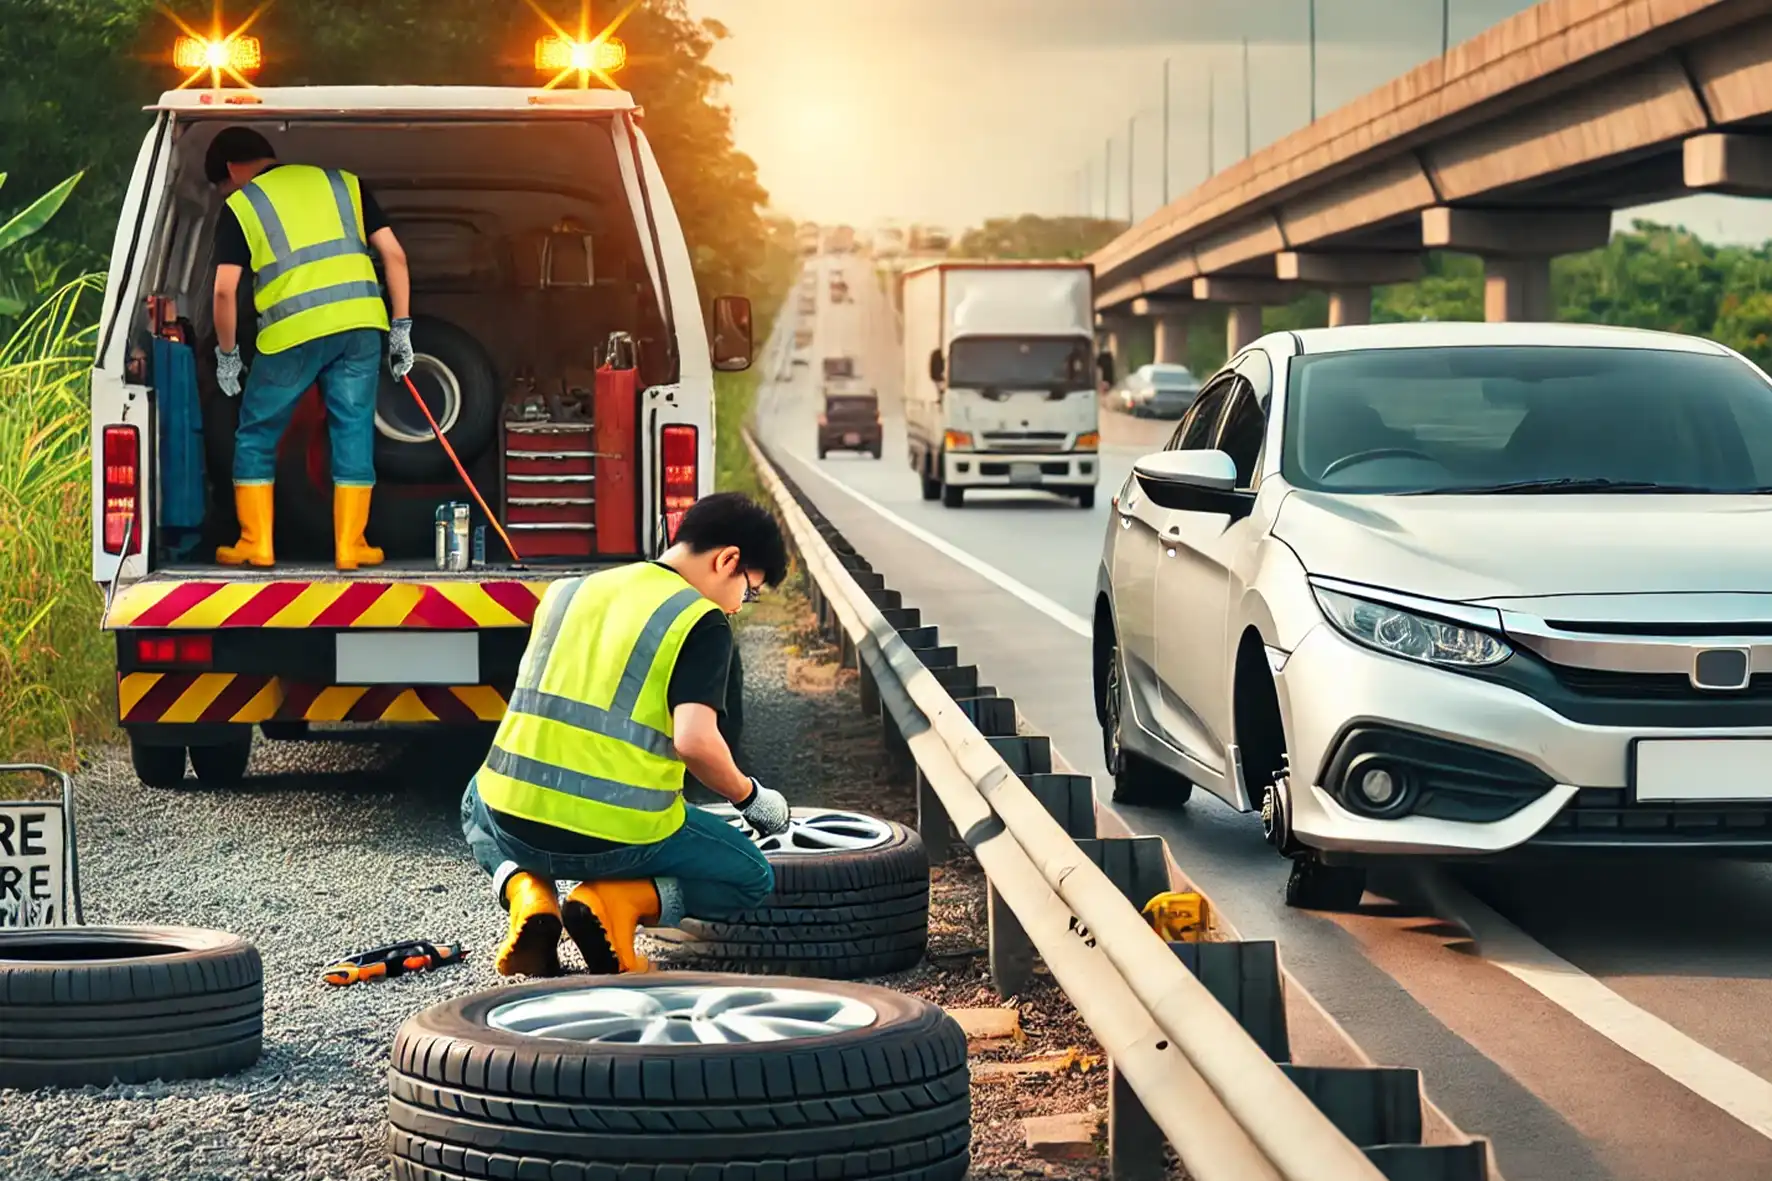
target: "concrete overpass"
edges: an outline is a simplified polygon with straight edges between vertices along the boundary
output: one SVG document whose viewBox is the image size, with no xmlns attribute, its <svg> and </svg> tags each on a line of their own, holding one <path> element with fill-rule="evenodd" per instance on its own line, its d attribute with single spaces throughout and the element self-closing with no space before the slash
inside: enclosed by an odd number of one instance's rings
<svg viewBox="0 0 1772 1181">
<path fill-rule="evenodd" d="M 1211 306 L 1227 310 L 1231 352 L 1259 333 L 1261 306 L 1289 302 L 1311 287 L 1329 290 L 1331 324 L 1367 321 L 1374 287 L 1417 276 L 1425 249 L 1477 254 L 1485 260 L 1485 307 L 1488 320 L 1550 319 L 1550 258 L 1604 245 L 1615 210 L 1700 192 L 1772 196 L 1772 4 L 1765 0 L 1546 0 L 1219 173 L 1092 255 L 1097 277 L 1097 309 L 1110 336 L 1129 327 L 1131 317 L 1154 317 L 1158 360 L 1182 360 L 1187 321 Z"/>
</svg>

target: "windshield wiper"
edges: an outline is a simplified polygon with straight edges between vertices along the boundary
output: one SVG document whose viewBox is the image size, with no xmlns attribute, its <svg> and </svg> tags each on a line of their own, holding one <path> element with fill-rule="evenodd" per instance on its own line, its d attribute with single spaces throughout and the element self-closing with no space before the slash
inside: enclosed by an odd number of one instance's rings
<svg viewBox="0 0 1772 1181">
<path fill-rule="evenodd" d="M 1586 478 L 1561 477 L 1518 481 L 1499 484 L 1445 487 L 1412 491 L 1403 495 L 1470 495 L 1526 493 L 1661 493 L 1684 494 L 1726 494 L 1736 491 L 1702 486 L 1592 477 Z M 1760 488 L 1738 490 L 1742 494 L 1751 494 L 1767 490 Z"/>
</svg>

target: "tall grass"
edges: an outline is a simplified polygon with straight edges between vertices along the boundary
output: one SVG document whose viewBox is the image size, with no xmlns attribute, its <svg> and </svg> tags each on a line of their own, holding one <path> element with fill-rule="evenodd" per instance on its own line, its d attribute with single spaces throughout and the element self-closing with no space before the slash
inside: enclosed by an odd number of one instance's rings
<svg viewBox="0 0 1772 1181">
<path fill-rule="evenodd" d="M 113 730 L 114 666 L 111 647 L 99 629 L 103 597 L 91 580 L 90 416 L 86 382 L 96 341 L 95 313 L 103 278 L 92 274 L 64 285 L 29 314 L 0 348 L 0 760 L 27 758 L 71 766 L 80 743 Z"/>
</svg>

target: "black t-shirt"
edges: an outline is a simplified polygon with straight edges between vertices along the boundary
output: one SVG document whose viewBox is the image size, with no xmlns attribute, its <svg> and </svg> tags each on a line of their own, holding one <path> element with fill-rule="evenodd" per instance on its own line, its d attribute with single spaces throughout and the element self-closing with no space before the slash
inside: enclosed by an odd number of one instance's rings
<svg viewBox="0 0 1772 1181">
<path fill-rule="evenodd" d="M 724 713 L 733 644 L 732 630 L 723 611 L 710 611 L 693 625 L 679 652 L 667 688 L 667 704 L 672 711 L 682 704 L 702 704 Z M 531 847 L 566 854 L 589 854 L 619 847 L 619 843 L 575 833 L 492 810 L 492 818 L 500 829 Z"/>
<path fill-rule="evenodd" d="M 224 204 L 215 232 L 212 265 L 236 265 L 251 270 L 251 254 L 242 226 L 232 208 Z M 388 226 L 389 222 L 370 191 L 359 182 L 365 238 Z M 259 175 L 267 175 L 273 168 Z"/>
</svg>

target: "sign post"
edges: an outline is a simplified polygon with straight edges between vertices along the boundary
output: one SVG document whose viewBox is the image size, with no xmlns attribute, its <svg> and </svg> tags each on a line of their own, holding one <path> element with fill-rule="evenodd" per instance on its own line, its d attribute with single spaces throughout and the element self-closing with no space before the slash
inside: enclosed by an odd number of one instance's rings
<svg viewBox="0 0 1772 1181">
<path fill-rule="evenodd" d="M 0 800 L 0 929 L 84 925 L 80 898 L 72 781 L 68 775 L 48 766 L 24 764 L 0 764 L 0 778 L 27 773 L 61 784 L 61 799 L 50 801 Z"/>
</svg>

